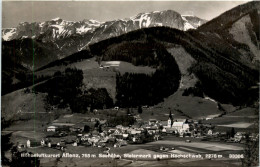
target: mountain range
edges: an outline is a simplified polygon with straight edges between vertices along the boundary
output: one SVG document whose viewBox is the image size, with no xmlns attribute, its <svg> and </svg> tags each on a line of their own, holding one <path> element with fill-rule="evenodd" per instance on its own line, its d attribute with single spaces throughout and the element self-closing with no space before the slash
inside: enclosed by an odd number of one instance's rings
<svg viewBox="0 0 260 167">
<path fill-rule="evenodd" d="M 4 41 L 8 41 L 16 39 L 32 38 L 33 39 L 40 39 L 44 42 L 55 41 L 75 35 L 93 34 L 94 37 L 88 42 L 91 43 L 101 41 L 98 36 L 106 34 L 109 37 L 111 37 L 125 33 L 135 30 L 143 28 L 161 26 L 165 26 L 182 30 L 195 29 L 207 21 L 191 15 L 181 15 L 175 11 L 169 10 L 165 11 L 156 11 L 148 13 L 139 13 L 138 15 L 125 19 L 116 20 L 104 22 L 100 22 L 95 20 L 85 20 L 77 22 L 69 21 L 64 20 L 60 18 L 55 18 L 50 21 L 29 23 L 25 22 L 20 23 L 16 28 L 6 28 L 2 30 L 2 38 Z"/>
<path fill-rule="evenodd" d="M 194 16 L 183 16 L 176 12 L 171 10 L 161 11 L 162 12 L 157 11 L 148 13 L 141 13 L 131 18 L 109 21 L 105 22 L 101 22 L 94 20 L 85 20 L 77 22 L 67 21 L 60 18 L 52 19 L 53 20 L 39 23 L 36 22 L 32 23 L 24 22 L 19 24 L 16 28 L 4 29 L 2 31 L 2 37 L 3 41 L 15 41 L 20 49 L 20 53 L 19 54 L 27 56 L 27 61 L 21 62 L 32 69 L 32 55 L 28 55 L 23 48 L 19 47 L 23 41 L 28 41 L 33 40 L 36 48 L 34 54 L 39 60 L 34 60 L 34 67 L 40 67 L 47 64 L 52 61 L 63 58 L 69 55 L 84 49 L 90 44 L 98 42 L 108 38 L 117 36 L 138 29 L 159 26 L 165 26 L 182 30 L 194 29 L 206 22 L 207 21 Z M 37 54 L 39 49 L 42 54 Z"/>
</svg>

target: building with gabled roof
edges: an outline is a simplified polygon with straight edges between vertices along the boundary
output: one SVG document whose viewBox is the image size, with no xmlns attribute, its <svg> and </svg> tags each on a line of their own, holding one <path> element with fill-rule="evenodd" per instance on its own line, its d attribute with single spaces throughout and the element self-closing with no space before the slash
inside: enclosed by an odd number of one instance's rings
<svg viewBox="0 0 260 167">
<path fill-rule="evenodd" d="M 155 119 L 149 119 L 148 125 L 149 124 L 150 126 L 154 126 L 158 121 Z"/>
<path fill-rule="evenodd" d="M 176 131 L 180 133 L 181 132 L 189 132 L 190 127 L 189 124 L 185 123 L 182 121 L 180 122 L 174 122 L 172 126 L 172 128 L 176 130 Z"/>
<path fill-rule="evenodd" d="M 54 132 L 58 129 L 57 128 L 56 126 L 50 126 L 48 127 L 47 128 L 47 132 Z"/>
</svg>

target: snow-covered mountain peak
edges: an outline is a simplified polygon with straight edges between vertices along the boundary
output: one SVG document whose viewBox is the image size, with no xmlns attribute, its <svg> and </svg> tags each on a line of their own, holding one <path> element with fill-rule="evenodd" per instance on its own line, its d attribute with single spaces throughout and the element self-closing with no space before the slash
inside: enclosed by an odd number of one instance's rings
<svg viewBox="0 0 260 167">
<path fill-rule="evenodd" d="M 197 16 L 191 15 L 180 15 L 183 17 L 195 17 Z"/>
<path fill-rule="evenodd" d="M 56 21 L 63 20 L 59 17 L 52 19 L 52 21 Z"/>
<path fill-rule="evenodd" d="M 45 42 L 51 41 L 53 42 L 64 38 L 68 38 L 73 35 L 81 35 L 88 34 L 94 37 L 90 39 L 96 42 L 100 40 L 123 34 L 124 33 L 142 28 L 161 26 L 166 26 L 182 30 L 195 29 L 206 21 L 190 15 L 182 15 L 172 10 L 166 10 L 162 11 L 143 12 L 129 18 L 113 20 L 111 21 L 101 22 L 94 19 L 85 19 L 81 21 L 70 21 L 64 20 L 59 17 L 52 19 L 49 21 L 29 23 L 27 22 L 20 23 L 15 30 L 8 29 L 8 30 L 2 30 L 3 40 L 7 41 L 14 39 L 21 39 L 25 37 L 43 40 Z M 86 42 L 91 44 L 91 41 Z M 100 36 L 97 40 L 97 36 Z"/>
</svg>

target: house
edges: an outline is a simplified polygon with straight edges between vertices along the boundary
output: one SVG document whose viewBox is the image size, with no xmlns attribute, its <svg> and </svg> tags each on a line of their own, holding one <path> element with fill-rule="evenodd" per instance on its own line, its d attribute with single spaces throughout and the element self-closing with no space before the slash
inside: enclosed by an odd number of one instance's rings
<svg viewBox="0 0 260 167">
<path fill-rule="evenodd" d="M 49 148 L 53 148 L 57 146 L 58 145 L 50 142 L 49 141 L 47 145 Z"/>
<path fill-rule="evenodd" d="M 113 136 L 117 138 L 115 139 L 123 139 L 123 134 L 116 134 Z"/>
<path fill-rule="evenodd" d="M 91 117 L 86 117 L 84 120 L 84 122 L 91 122 Z M 89 111 L 89 110 L 88 109 L 88 111 Z"/>
<path fill-rule="evenodd" d="M 94 136 L 99 136 L 100 133 L 96 130 L 94 130 L 94 132 L 93 130 L 91 134 Z"/>
<path fill-rule="evenodd" d="M 160 124 L 161 126 L 166 127 L 168 126 L 168 121 L 161 121 Z"/>
<path fill-rule="evenodd" d="M 86 134 L 81 137 L 81 141 L 87 141 L 89 137 L 89 134 Z"/>
<path fill-rule="evenodd" d="M 185 123 L 184 122 L 182 130 L 187 133 L 189 132 L 190 126 L 189 124 Z"/>
<path fill-rule="evenodd" d="M 194 124 L 198 124 L 200 122 L 197 120 L 193 120 L 193 122 Z"/>
<path fill-rule="evenodd" d="M 129 135 L 130 134 L 123 134 L 123 139 L 127 139 Z"/>
<path fill-rule="evenodd" d="M 160 135 L 155 135 L 154 138 L 155 141 L 157 141 L 161 138 Z"/>
<path fill-rule="evenodd" d="M 60 142 L 58 145 L 58 142 L 56 148 L 62 150 L 64 150 L 66 148 L 66 144 L 64 142 Z"/>
<path fill-rule="evenodd" d="M 75 132 L 82 132 L 84 129 L 85 124 L 84 123 L 80 123 L 78 124 L 77 124 L 69 128 L 70 131 Z"/>
<path fill-rule="evenodd" d="M 126 146 L 127 145 L 127 141 L 123 140 L 118 142 L 120 143 L 119 144 L 122 146 Z"/>
<path fill-rule="evenodd" d="M 153 126 L 157 123 L 159 122 L 155 119 L 149 119 L 149 123 L 147 123 L 151 126 Z"/>
<path fill-rule="evenodd" d="M 93 138 L 89 138 L 88 141 L 89 143 L 93 145 L 99 141 L 101 139 L 98 137 L 91 137 Z"/>
<path fill-rule="evenodd" d="M 236 141 L 241 141 L 242 138 L 245 138 L 245 134 L 247 133 L 244 132 L 238 132 L 234 135 L 235 141 L 238 140 Z"/>
<path fill-rule="evenodd" d="M 107 123 L 107 120 L 100 120 L 99 124 L 100 122 L 100 125 L 103 125 Z"/>
<path fill-rule="evenodd" d="M 140 128 L 140 125 L 135 124 L 130 127 L 133 129 Z M 129 127 L 129 129 L 130 129 L 130 128 Z"/>
<path fill-rule="evenodd" d="M 123 133 L 121 129 L 117 129 L 114 131 L 114 135 L 122 135 Z"/>
<path fill-rule="evenodd" d="M 123 129 L 123 126 L 121 125 L 117 125 L 116 128 L 119 129 Z"/>
<path fill-rule="evenodd" d="M 100 139 L 99 143 L 100 142 L 103 143 L 107 143 L 109 138 L 107 137 Z"/>
<path fill-rule="evenodd" d="M 98 147 L 105 147 L 107 145 L 105 143 L 99 142 L 95 145 Z"/>
<path fill-rule="evenodd" d="M 114 147 L 120 147 L 128 145 L 127 144 L 127 142 L 123 140 L 120 141 L 118 141 L 115 145 L 114 143 Z"/>
<path fill-rule="evenodd" d="M 45 140 L 43 138 L 41 141 L 41 146 L 45 146 Z"/>
<path fill-rule="evenodd" d="M 166 128 L 163 128 L 162 131 L 162 133 L 166 133 Z"/>
<path fill-rule="evenodd" d="M 108 143 L 115 143 L 116 142 L 116 138 L 114 137 L 109 137 L 108 139 Z"/>
<path fill-rule="evenodd" d="M 213 135 L 213 133 L 212 129 L 209 129 L 207 135 L 211 135 L 209 136 Z"/>
<path fill-rule="evenodd" d="M 140 127 L 146 129 L 150 127 L 151 126 L 147 123 L 148 124 L 144 124 Z"/>
<path fill-rule="evenodd" d="M 31 141 L 29 140 L 27 140 L 26 145 L 29 149 L 31 146 Z"/>
<path fill-rule="evenodd" d="M 30 147 L 36 147 L 41 146 L 41 142 L 33 140 L 29 142 L 31 143 L 29 144 L 30 143 L 26 143 L 30 145 L 27 145 L 28 149 Z"/>
<path fill-rule="evenodd" d="M 147 128 L 148 133 L 151 134 L 155 134 L 158 128 L 156 127 L 149 127 L 151 128 Z"/>
<path fill-rule="evenodd" d="M 207 128 L 212 128 L 212 125 L 210 124 L 204 124 L 203 126 Z"/>
<path fill-rule="evenodd" d="M 142 122 L 142 120 L 139 114 L 134 116 L 133 116 L 137 122 Z"/>
<path fill-rule="evenodd" d="M 101 132 L 100 135 L 100 136 L 105 137 L 106 135 L 106 133 L 105 132 Z"/>
<path fill-rule="evenodd" d="M 211 135 L 215 136 L 219 136 L 219 132 L 213 132 L 213 134 Z"/>
<path fill-rule="evenodd" d="M 47 128 L 47 132 L 54 132 L 58 129 L 57 128 L 56 126 L 50 126 L 48 127 Z"/>
<path fill-rule="evenodd" d="M 144 130 L 144 128 L 140 127 L 141 128 L 136 128 L 136 130 L 143 132 Z"/>
<path fill-rule="evenodd" d="M 109 134 L 113 134 L 114 133 L 116 129 L 109 129 L 108 132 Z"/>
<path fill-rule="evenodd" d="M 99 119 L 99 118 L 91 118 L 91 122 L 101 121 Z"/>
<path fill-rule="evenodd" d="M 142 132 L 141 130 L 136 130 L 134 129 L 130 131 L 130 134 L 134 135 L 139 134 L 143 133 Z"/>
<path fill-rule="evenodd" d="M 166 130 L 166 134 L 174 134 L 175 133 L 175 129 L 173 128 L 167 128 Z"/>
</svg>

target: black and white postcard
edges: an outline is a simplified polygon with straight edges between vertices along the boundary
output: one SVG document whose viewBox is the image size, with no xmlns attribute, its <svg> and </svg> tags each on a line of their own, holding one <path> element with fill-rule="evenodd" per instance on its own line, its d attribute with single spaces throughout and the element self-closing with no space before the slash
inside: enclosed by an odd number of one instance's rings
<svg viewBox="0 0 260 167">
<path fill-rule="evenodd" d="M 2 4 L 1 69 L 1 166 L 6 167 L 166 167 L 186 166 L 203 167 L 211 166 L 218 167 L 250 167 L 259 165 L 259 99 L 260 39 L 260 1 L 254 1 L 50 1 L 10 1 L 4 0 Z"/>
</svg>

